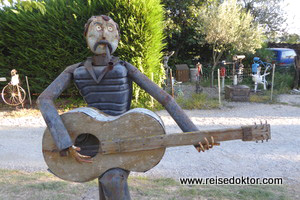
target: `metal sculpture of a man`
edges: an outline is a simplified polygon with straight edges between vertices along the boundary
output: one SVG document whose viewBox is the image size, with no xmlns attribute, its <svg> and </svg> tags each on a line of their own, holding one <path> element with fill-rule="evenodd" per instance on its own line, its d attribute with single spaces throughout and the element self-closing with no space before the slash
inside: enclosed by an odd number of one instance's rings
<svg viewBox="0 0 300 200">
<path fill-rule="evenodd" d="M 126 112 L 130 109 L 132 94 L 132 80 L 136 83 L 163 105 L 179 126 L 184 132 L 193 131 L 197 131 L 197 128 L 183 111 L 177 104 L 173 98 L 150 80 L 135 67 L 129 63 L 112 56 L 118 45 L 120 38 L 118 25 L 108 16 L 103 15 L 99 16 L 94 16 L 89 19 L 85 26 L 84 33 L 88 47 L 95 55 L 83 62 L 74 64 L 66 68 L 45 90 L 38 98 L 39 107 L 45 120 L 57 148 L 60 152 L 61 156 L 71 156 L 79 162 L 92 162 L 89 156 L 79 154 L 80 148 L 75 145 L 55 107 L 54 101 L 73 81 L 89 107 L 93 107 L 98 109 L 109 115 L 116 116 L 120 115 Z M 122 169 L 116 168 L 107 171 L 99 177 L 100 199 L 130 199 L 130 195 L 128 190 L 127 179 L 129 172 Z"/>
</svg>

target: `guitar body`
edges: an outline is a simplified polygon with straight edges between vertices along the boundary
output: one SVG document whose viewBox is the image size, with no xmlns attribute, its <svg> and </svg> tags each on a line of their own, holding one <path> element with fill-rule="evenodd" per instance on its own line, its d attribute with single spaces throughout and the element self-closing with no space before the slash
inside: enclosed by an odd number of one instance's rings
<svg viewBox="0 0 300 200">
<path fill-rule="evenodd" d="M 64 124 L 69 133 L 72 140 L 75 145 L 81 147 L 81 154 L 92 156 L 93 163 L 79 163 L 70 155 L 61 157 L 52 138 L 48 127 L 45 131 L 42 143 L 43 156 L 50 170 L 58 177 L 65 180 L 77 182 L 84 182 L 92 180 L 100 176 L 109 169 L 116 168 L 120 168 L 131 171 L 144 172 L 154 167 L 159 163 L 165 152 L 165 148 L 161 148 L 157 149 L 122 153 L 109 154 L 105 155 L 101 153 L 101 141 L 113 141 L 119 139 L 127 139 L 131 138 L 152 136 L 165 134 L 164 125 L 160 118 L 154 113 L 148 110 L 139 108 L 131 110 L 124 114 L 119 116 L 110 116 L 103 113 L 96 109 L 87 107 L 73 110 L 61 115 Z"/>
</svg>

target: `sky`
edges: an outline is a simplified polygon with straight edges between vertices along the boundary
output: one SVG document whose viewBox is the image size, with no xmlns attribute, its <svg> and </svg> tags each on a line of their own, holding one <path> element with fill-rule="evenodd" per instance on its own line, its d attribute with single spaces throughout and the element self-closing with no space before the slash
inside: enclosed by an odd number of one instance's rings
<svg viewBox="0 0 300 200">
<path fill-rule="evenodd" d="M 287 14 L 287 20 L 288 26 L 287 31 L 290 33 L 295 33 L 300 35 L 300 0 L 284 0 L 282 8 Z"/>
</svg>

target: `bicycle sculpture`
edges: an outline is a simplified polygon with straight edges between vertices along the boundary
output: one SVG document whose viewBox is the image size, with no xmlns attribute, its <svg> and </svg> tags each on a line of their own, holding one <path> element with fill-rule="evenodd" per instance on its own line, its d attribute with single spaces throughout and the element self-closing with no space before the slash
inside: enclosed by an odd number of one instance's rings
<svg viewBox="0 0 300 200">
<path fill-rule="evenodd" d="M 254 57 L 253 62 L 255 63 L 253 64 L 252 65 L 252 79 L 254 83 L 254 91 L 256 94 L 257 90 L 258 84 L 262 84 L 265 91 L 266 90 L 270 87 L 270 85 L 267 81 L 266 78 L 266 76 L 270 74 L 270 71 L 272 67 L 271 63 L 268 63 L 261 61 L 259 57 Z M 262 68 L 263 67 L 265 68 L 263 74 L 261 74 Z"/>
<path fill-rule="evenodd" d="M 26 96 L 26 92 L 25 91 L 19 84 L 20 83 L 19 76 L 17 73 L 17 70 L 13 69 L 11 72 L 11 81 L 4 87 L 2 91 L 1 96 L 4 102 L 5 103 L 12 106 L 16 106 L 22 104 L 25 100 Z"/>
<path fill-rule="evenodd" d="M 129 200 L 130 196 L 128 188 L 127 179 L 130 171 L 144 172 L 152 168 L 159 163 L 165 152 L 165 148 L 184 145 L 194 145 L 199 152 L 207 150 L 222 141 L 237 139 L 248 141 L 270 139 L 269 125 L 249 126 L 236 129 L 213 131 L 200 131 L 179 106 L 174 99 L 131 64 L 112 56 L 118 45 L 120 39 L 118 25 L 108 16 L 102 15 L 91 17 L 86 24 L 84 33 L 88 45 L 94 56 L 83 62 L 69 66 L 52 82 L 38 98 L 38 103 L 43 116 L 48 127 L 44 133 L 42 149 L 45 160 L 50 170 L 57 176 L 65 180 L 83 182 L 98 178 L 100 199 L 116 199 Z M 163 123 L 159 116 L 152 111 L 140 108 L 129 110 L 132 96 L 132 80 L 163 105 L 184 133 L 166 135 Z M 54 101 L 73 81 L 89 107 L 75 109 L 60 116 L 55 108 Z"/>
</svg>

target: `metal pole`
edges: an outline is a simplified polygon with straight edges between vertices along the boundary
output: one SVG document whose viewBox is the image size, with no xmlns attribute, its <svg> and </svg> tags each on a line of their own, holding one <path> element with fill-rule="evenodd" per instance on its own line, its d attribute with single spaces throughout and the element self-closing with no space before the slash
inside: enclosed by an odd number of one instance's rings
<svg viewBox="0 0 300 200">
<path fill-rule="evenodd" d="M 174 97 L 174 91 L 172 77 L 172 70 L 170 67 L 170 78 L 171 88 L 171 92 L 173 99 Z"/>
<path fill-rule="evenodd" d="M 232 82 L 234 82 L 235 68 L 235 63 L 233 62 L 232 75 Z M 233 83 L 233 85 L 234 85 L 234 84 Z"/>
<path fill-rule="evenodd" d="M 276 65 L 274 63 L 273 66 L 272 75 L 272 79 L 271 92 L 271 100 L 272 102 L 273 90 L 274 83 L 275 69 Z"/>
<path fill-rule="evenodd" d="M 225 83 L 225 76 L 222 76 L 222 83 L 221 90 L 224 91 Z"/>
<path fill-rule="evenodd" d="M 32 102 L 31 97 L 29 84 L 27 75 L 26 77 L 25 75 L 27 86 L 28 91 L 29 103 L 30 101 L 30 106 L 32 106 Z"/>
<path fill-rule="evenodd" d="M 218 69 L 218 89 L 219 99 L 219 103 L 221 107 L 221 91 L 220 78 L 220 69 Z"/>
</svg>

